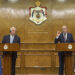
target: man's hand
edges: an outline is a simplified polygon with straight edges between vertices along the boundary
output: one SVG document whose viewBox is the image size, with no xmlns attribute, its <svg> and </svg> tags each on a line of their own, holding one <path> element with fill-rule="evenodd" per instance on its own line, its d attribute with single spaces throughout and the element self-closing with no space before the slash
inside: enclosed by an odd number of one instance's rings
<svg viewBox="0 0 75 75">
<path fill-rule="evenodd" d="M 57 31 L 57 34 L 56 36 L 58 39 L 61 33 L 60 31 Z"/>
</svg>

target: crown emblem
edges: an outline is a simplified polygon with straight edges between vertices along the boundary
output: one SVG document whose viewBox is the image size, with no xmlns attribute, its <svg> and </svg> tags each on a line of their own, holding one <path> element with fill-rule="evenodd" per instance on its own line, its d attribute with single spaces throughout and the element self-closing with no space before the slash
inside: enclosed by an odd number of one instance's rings
<svg viewBox="0 0 75 75">
<path fill-rule="evenodd" d="M 31 16 L 28 18 L 36 24 L 38 24 L 38 25 L 47 20 L 47 8 L 45 7 L 41 7 L 41 2 L 40 1 L 36 1 L 36 3 L 35 1 L 36 7 L 30 7 L 29 10 L 29 15 Z"/>
<path fill-rule="evenodd" d="M 35 6 L 39 7 L 41 4 L 41 3 L 42 2 L 38 1 L 34 3 L 37 5 Z"/>
</svg>

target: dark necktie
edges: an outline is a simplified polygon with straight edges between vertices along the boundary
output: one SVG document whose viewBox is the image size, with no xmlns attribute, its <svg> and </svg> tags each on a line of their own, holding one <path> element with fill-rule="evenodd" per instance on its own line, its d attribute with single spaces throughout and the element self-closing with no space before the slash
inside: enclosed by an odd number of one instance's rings
<svg viewBox="0 0 75 75">
<path fill-rule="evenodd" d="M 67 37 L 66 39 L 66 34 L 64 34 L 64 39 L 66 43 Z"/>
</svg>

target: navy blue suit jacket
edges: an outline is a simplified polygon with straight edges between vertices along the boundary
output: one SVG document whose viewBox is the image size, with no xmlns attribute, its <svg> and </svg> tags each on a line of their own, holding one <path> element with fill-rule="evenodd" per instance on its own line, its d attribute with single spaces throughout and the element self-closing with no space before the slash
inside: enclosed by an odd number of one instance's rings
<svg viewBox="0 0 75 75">
<path fill-rule="evenodd" d="M 74 41 L 72 34 L 68 33 L 67 34 L 67 38 L 66 42 L 65 42 L 64 37 L 62 32 L 57 40 L 57 38 L 55 38 L 55 41 L 56 45 L 59 41 L 61 43 L 73 43 Z M 64 52 L 59 52 L 59 55 L 62 55 L 63 53 Z"/>
<path fill-rule="evenodd" d="M 2 43 L 10 43 L 10 35 L 7 35 L 3 37 Z M 13 41 L 13 43 L 19 43 L 20 45 L 20 39 L 16 34 Z M 12 56 L 17 57 L 17 52 L 12 52 Z"/>
</svg>

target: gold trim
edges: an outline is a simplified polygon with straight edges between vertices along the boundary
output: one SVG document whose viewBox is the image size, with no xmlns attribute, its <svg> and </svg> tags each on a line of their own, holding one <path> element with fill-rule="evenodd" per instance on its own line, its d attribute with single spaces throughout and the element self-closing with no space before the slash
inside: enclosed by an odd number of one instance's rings
<svg viewBox="0 0 75 75">
<path fill-rule="evenodd" d="M 41 3 L 42 2 L 38 1 L 35 3 L 38 8 L 41 4 Z"/>
</svg>

